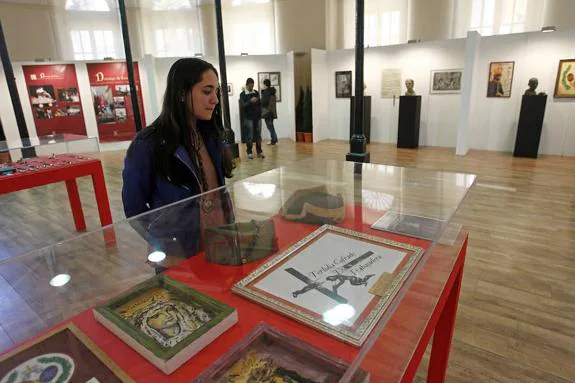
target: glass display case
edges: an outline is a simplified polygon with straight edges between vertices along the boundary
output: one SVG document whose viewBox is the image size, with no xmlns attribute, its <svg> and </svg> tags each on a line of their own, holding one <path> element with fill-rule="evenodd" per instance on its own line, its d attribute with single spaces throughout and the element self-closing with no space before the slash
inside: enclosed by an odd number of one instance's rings
<svg viewBox="0 0 575 383">
<path fill-rule="evenodd" d="M 118 381 L 156 382 L 169 381 L 229 382 L 230 377 L 277 377 L 289 381 L 365 382 L 399 381 L 403 377 L 448 285 L 453 284 L 452 271 L 466 249 L 466 230 L 449 222 L 475 181 L 475 175 L 381 165 L 310 159 L 268 171 L 201 195 L 0 263 L 0 353 L 0 380 L 12 374 L 21 374 L 26 363 L 36 362 L 38 374 L 74 373 L 64 366 L 81 368 L 88 353 L 99 361 L 83 369 L 102 382 L 109 373 Z M 45 354 L 58 354 L 63 360 L 48 363 Z"/>
<path fill-rule="evenodd" d="M 21 149 L 34 148 L 37 156 L 48 156 L 53 154 L 99 152 L 99 145 L 97 137 L 92 137 L 67 133 L 59 133 L 44 136 L 25 138 L 21 138 L 16 140 L 6 141 L 0 141 L 0 153 L 10 153 L 10 157 L 12 161 L 16 161 L 22 158 Z"/>
</svg>

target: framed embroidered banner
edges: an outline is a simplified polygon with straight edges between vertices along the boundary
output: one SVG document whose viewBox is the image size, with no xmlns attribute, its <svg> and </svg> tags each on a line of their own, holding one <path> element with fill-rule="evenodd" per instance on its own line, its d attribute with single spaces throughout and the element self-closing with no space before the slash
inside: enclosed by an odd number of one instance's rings
<svg viewBox="0 0 575 383">
<path fill-rule="evenodd" d="M 329 225 L 324 225 L 256 270 L 233 287 L 232 291 L 355 346 L 361 346 L 384 313 L 424 252 L 422 248 Z"/>
<path fill-rule="evenodd" d="M 60 382 L 64 383 L 71 382 L 133 382 L 130 378 L 122 371 L 82 332 L 72 324 L 68 325 L 50 332 L 0 357 L 0 382 L 4 383 L 19 382 Z"/>
<path fill-rule="evenodd" d="M 256 377 L 258 382 L 339 382 L 349 367 L 349 363 L 335 358 L 324 351 L 316 348 L 300 339 L 292 337 L 261 322 L 245 337 L 207 369 L 202 374 L 196 381 L 204 383 L 210 383 L 251 382 Z M 352 378 L 350 383 L 368 383 L 371 377 L 366 371 L 358 369 Z"/>
</svg>

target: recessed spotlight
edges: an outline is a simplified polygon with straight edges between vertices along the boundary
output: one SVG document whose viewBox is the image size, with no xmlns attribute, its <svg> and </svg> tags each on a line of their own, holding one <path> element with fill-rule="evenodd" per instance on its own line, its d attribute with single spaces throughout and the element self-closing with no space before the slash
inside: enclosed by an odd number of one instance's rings
<svg viewBox="0 0 575 383">
<path fill-rule="evenodd" d="M 151 262 L 159 262 L 163 261 L 166 257 L 166 254 L 163 252 L 159 251 L 155 251 L 150 254 L 149 253 L 148 260 Z"/>
<path fill-rule="evenodd" d="M 241 52 L 241 56 L 248 56 L 248 53 L 243 52 L 242 54 Z"/>
<path fill-rule="evenodd" d="M 59 274 L 55 276 L 50 280 L 49 284 L 54 287 L 60 287 L 65 285 L 71 280 L 71 276 L 68 274 Z"/>
<path fill-rule="evenodd" d="M 552 32 L 556 31 L 556 27 L 554 26 L 546 26 L 542 27 L 541 31 L 544 32 Z"/>
<path fill-rule="evenodd" d="M 203 57 L 203 53 L 195 53 L 194 56 L 197 57 Z"/>
</svg>

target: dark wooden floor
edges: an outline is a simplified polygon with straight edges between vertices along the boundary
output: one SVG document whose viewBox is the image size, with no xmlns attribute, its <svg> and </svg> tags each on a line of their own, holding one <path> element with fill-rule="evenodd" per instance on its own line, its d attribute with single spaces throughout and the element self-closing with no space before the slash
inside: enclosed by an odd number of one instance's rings
<svg viewBox="0 0 575 383">
<path fill-rule="evenodd" d="M 572 286 L 575 278 L 575 158 L 545 157 L 538 159 L 517 159 L 506 153 L 471 151 L 466 157 L 457 157 L 452 149 L 424 148 L 417 150 L 398 150 L 393 145 L 375 144 L 370 146 L 372 162 L 384 164 L 475 173 L 480 177 L 453 220 L 464 225 L 471 234 L 448 378 L 450 382 L 492 381 L 497 382 L 575 382 L 575 291 Z M 0 260 L 76 236 L 64 184 L 0 196 Z M 267 159 L 250 161 L 244 158 L 235 172 L 236 180 L 309 157 L 344 160 L 349 145 L 341 142 L 328 141 L 317 144 L 297 144 L 283 140 L 279 146 L 265 148 Z M 99 153 L 103 162 L 114 221 L 124 218 L 120 193 L 123 152 Z M 88 229 L 98 229 L 99 222 L 91 181 L 86 179 L 79 182 Z M 424 381 L 424 363 L 416 380 Z"/>
</svg>

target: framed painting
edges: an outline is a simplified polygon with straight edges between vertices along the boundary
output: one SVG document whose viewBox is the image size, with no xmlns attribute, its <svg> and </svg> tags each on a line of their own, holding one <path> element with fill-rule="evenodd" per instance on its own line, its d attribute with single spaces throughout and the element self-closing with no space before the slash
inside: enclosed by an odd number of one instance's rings
<svg viewBox="0 0 575 383">
<path fill-rule="evenodd" d="M 339 382 L 350 365 L 346 362 L 335 358 L 323 351 L 301 340 L 288 335 L 261 322 L 243 339 L 225 354 L 223 355 L 196 380 L 200 383 L 216 383 L 249 382 L 251 377 L 257 376 L 259 382 Z M 369 374 L 362 370 L 358 370 L 352 378 L 351 383 L 369 383 Z"/>
<path fill-rule="evenodd" d="M 571 59 L 567 60 L 560 60 L 557 75 L 555 87 L 554 97 L 561 98 L 575 98 L 575 59 Z"/>
<path fill-rule="evenodd" d="M 329 225 L 324 225 L 260 267 L 233 287 L 232 291 L 276 311 L 355 346 L 361 346 L 391 303 L 399 290 L 424 252 L 422 248 Z"/>
<path fill-rule="evenodd" d="M 133 380 L 121 370 L 80 330 L 72 323 L 52 331 L 23 345 L 4 355 L 0 356 L 0 382 L 4 383 L 19 382 L 121 382 L 132 382 Z"/>
<path fill-rule="evenodd" d="M 94 309 L 94 318 L 166 374 L 170 374 L 238 321 L 235 309 L 213 299 L 164 275 L 159 275 L 146 281 L 102 306 Z"/>
<path fill-rule="evenodd" d="M 509 62 L 494 62 L 490 63 L 487 91 L 487 97 L 492 97 L 509 98 L 511 95 L 514 71 L 514 61 Z"/>
<path fill-rule="evenodd" d="M 446 94 L 461 93 L 461 88 L 463 69 L 453 69 L 451 70 L 431 70 L 430 90 L 430 94 Z"/>
<path fill-rule="evenodd" d="M 352 71 L 337 71 L 335 74 L 335 80 L 336 98 L 351 98 L 352 94 Z"/>
<path fill-rule="evenodd" d="M 281 81 L 281 72 L 258 72 L 258 83 L 260 92 L 265 89 L 264 80 L 270 80 L 270 86 L 276 88 L 276 102 L 281 102 L 282 97 L 281 96 L 281 88 L 282 90 Z"/>
</svg>

